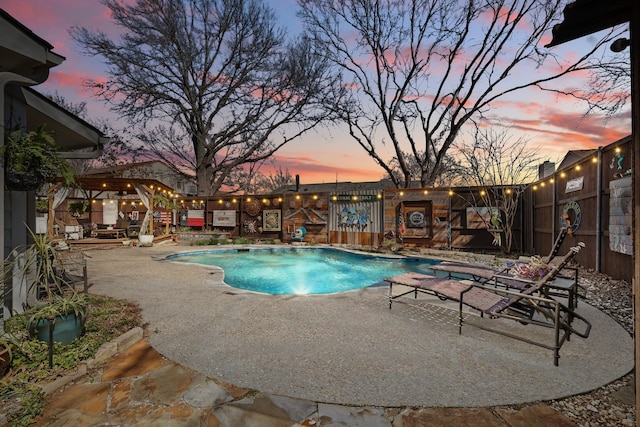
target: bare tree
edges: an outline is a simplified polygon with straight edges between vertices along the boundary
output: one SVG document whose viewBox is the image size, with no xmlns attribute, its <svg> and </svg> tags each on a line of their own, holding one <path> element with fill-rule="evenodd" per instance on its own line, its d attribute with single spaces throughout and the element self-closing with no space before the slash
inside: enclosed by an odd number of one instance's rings
<svg viewBox="0 0 640 427">
<path fill-rule="evenodd" d="M 144 153 L 162 159 L 178 173 L 197 182 L 199 195 L 213 194 L 239 165 L 261 161 L 326 118 L 315 106 L 321 96 L 327 93 L 322 86 L 332 83 L 323 59 L 315 55 L 309 38 L 299 36 L 295 43 L 287 44 L 284 30 L 276 27 L 277 20 L 273 11 L 259 0 L 137 0 L 131 4 L 115 0 L 103 0 L 121 31 L 120 39 L 116 40 L 106 33 L 82 28 L 73 28 L 70 33 L 87 54 L 103 56 L 109 66 L 106 81 L 88 82 L 98 95 L 110 103 L 112 110 L 128 120 Z"/>
<path fill-rule="evenodd" d="M 513 226 L 520 199 L 528 184 L 537 178 L 537 166 L 541 163 L 540 148 L 531 147 L 524 137 L 515 138 L 509 135 L 507 131 L 497 131 L 493 128 L 477 129 L 471 145 L 454 145 L 455 151 L 463 163 L 467 165 L 465 174 L 461 176 L 462 181 L 469 187 L 473 206 L 483 219 L 488 230 L 494 237 L 494 244 L 502 249 L 507 254 L 511 253 L 513 240 Z"/>
<path fill-rule="evenodd" d="M 329 111 L 336 112 L 348 127 L 351 136 L 388 174 L 397 187 L 410 187 L 412 173 L 411 157 L 419 167 L 419 178 L 423 187 L 432 185 L 440 172 L 446 154 L 465 124 L 471 120 L 479 121 L 497 99 L 530 86 L 540 87 L 571 72 L 588 68 L 590 55 L 606 43 L 606 38 L 594 43 L 592 49 L 570 64 L 540 46 L 542 37 L 551 35 L 552 24 L 559 18 L 565 2 L 558 0 L 389 0 L 381 1 L 359 0 L 326 1 L 322 0 L 298 0 L 301 10 L 299 14 L 309 32 L 325 49 L 323 53 L 334 65 L 336 74 L 342 78 L 341 85 L 349 90 L 339 102 L 328 107 Z M 395 175 L 384 151 L 390 146 L 402 176 Z"/>
<path fill-rule="evenodd" d="M 461 175 L 465 173 L 465 168 L 457 159 L 449 155 L 445 155 L 440 165 L 439 171 L 435 171 L 435 180 L 430 184 L 436 187 L 455 186 Z M 403 156 L 406 160 L 406 165 L 412 177 L 420 177 L 422 170 L 420 164 L 417 159 L 423 159 L 425 154 L 421 152 L 417 152 L 417 157 L 413 157 L 410 153 L 403 153 Z M 395 182 L 402 182 L 403 178 L 403 172 L 397 157 L 393 157 L 388 164 L 395 179 Z M 422 184 L 418 181 L 420 185 Z"/>
</svg>

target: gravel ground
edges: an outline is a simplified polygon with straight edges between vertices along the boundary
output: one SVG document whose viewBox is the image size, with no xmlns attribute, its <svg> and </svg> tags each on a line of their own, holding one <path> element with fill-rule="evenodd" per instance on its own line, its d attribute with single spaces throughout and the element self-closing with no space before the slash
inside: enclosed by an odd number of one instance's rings
<svg viewBox="0 0 640 427">
<path fill-rule="evenodd" d="M 635 377 L 633 371 L 622 378 L 592 392 L 564 399 L 547 402 L 555 409 L 561 412 L 581 427 L 612 426 L 636 426 L 635 404 L 626 404 L 619 398 L 620 394 L 630 395 L 629 391 L 635 388 Z M 605 275 L 581 269 L 579 273 L 579 282 L 587 291 L 587 302 L 608 314 L 620 324 L 632 335 L 633 327 L 633 308 L 632 286 L 625 281 L 614 280 Z"/>
</svg>

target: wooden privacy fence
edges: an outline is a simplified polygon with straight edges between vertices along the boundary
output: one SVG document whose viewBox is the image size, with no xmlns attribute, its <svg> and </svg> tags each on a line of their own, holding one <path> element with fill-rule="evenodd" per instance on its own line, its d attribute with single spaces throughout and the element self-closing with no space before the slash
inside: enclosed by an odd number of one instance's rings
<svg viewBox="0 0 640 427">
<path fill-rule="evenodd" d="M 632 240 L 631 155 L 631 138 L 627 137 L 605 147 L 599 148 L 595 153 L 561 169 L 531 185 L 524 196 L 525 230 L 525 251 L 532 253 L 548 253 L 561 226 L 569 226 L 570 232 L 561 249 L 562 253 L 579 241 L 585 242 L 587 248 L 575 258 L 583 267 L 593 269 L 615 278 L 631 281 L 633 244 Z"/>
</svg>

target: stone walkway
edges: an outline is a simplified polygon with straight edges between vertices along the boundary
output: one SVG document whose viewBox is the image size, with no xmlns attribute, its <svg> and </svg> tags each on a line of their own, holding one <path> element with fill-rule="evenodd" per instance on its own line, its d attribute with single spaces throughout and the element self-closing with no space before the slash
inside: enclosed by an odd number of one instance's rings
<svg viewBox="0 0 640 427">
<path fill-rule="evenodd" d="M 411 427 L 428 426 L 433 427 L 468 426 L 481 427 L 489 426 L 568 427 L 576 425 L 547 405 L 537 404 L 520 410 L 477 408 L 390 408 L 371 406 L 349 406 L 330 404 L 280 396 L 242 388 L 216 381 L 164 358 L 144 341 L 139 341 L 101 368 L 60 392 L 53 394 L 43 416 L 37 421 L 36 426 L 184 426 L 237 427 L 248 426 L 271 427 L 309 426 L 390 427 Z"/>
</svg>

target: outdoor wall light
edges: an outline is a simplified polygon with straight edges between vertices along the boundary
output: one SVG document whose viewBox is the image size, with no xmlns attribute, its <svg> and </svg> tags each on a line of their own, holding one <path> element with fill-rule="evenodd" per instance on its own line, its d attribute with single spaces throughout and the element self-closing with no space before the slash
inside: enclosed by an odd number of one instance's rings
<svg viewBox="0 0 640 427">
<path fill-rule="evenodd" d="M 448 194 L 449 196 L 453 196 L 454 194 L 455 193 L 451 190 L 449 190 Z"/>
<path fill-rule="evenodd" d="M 424 190 L 423 193 L 425 195 L 429 194 L 428 193 L 428 190 Z"/>
<path fill-rule="evenodd" d="M 580 165 L 576 165 L 575 169 L 576 171 L 580 171 L 581 170 L 581 166 Z"/>
<path fill-rule="evenodd" d="M 620 153 L 621 152 L 621 148 L 620 147 L 616 147 L 615 150 L 616 153 Z"/>
<path fill-rule="evenodd" d="M 332 200 L 335 201 L 337 201 L 337 196 L 333 195 L 335 196 L 332 196 Z"/>
<path fill-rule="evenodd" d="M 542 181 L 540 184 L 541 187 L 544 187 L 545 185 L 544 181 L 543 183 Z"/>
<path fill-rule="evenodd" d="M 249 196 L 246 200 L 247 202 L 251 202 L 251 198 Z"/>
<path fill-rule="evenodd" d="M 235 199 L 236 198 L 232 199 L 232 203 L 236 203 L 238 201 Z"/>
<path fill-rule="evenodd" d="M 358 201 L 358 197 L 359 196 L 356 195 L 352 196 L 352 200 L 356 201 L 357 199 Z"/>
<path fill-rule="evenodd" d="M 537 185 L 533 185 L 533 187 L 532 187 L 535 192 L 538 188 Z"/>
<path fill-rule="evenodd" d="M 218 202 L 219 204 L 223 204 L 223 200 L 221 199 L 219 199 Z"/>
<path fill-rule="evenodd" d="M 592 163 L 597 163 L 598 161 L 597 157 L 593 157 L 592 159 Z"/>
<path fill-rule="evenodd" d="M 382 194 L 377 194 L 377 199 L 382 199 Z M 426 195 L 426 192 L 425 193 Z"/>
<path fill-rule="evenodd" d="M 106 183 L 103 183 L 102 186 L 104 188 L 106 188 L 107 184 L 106 186 Z"/>
<path fill-rule="evenodd" d="M 402 190 L 399 194 L 401 197 L 404 196 L 404 192 Z"/>
<path fill-rule="evenodd" d="M 485 196 L 486 192 L 483 190 L 481 190 L 480 193 L 481 196 Z"/>
<path fill-rule="evenodd" d="M 630 44 L 630 40 L 626 38 L 619 38 L 614 41 L 610 46 L 610 50 L 617 53 L 622 51 L 627 48 Z"/>
<path fill-rule="evenodd" d="M 295 196 L 296 200 L 300 200 L 300 195 L 297 195 Z"/>
<path fill-rule="evenodd" d="M 317 194 L 316 196 L 315 194 L 313 197 L 314 200 L 317 200 L 318 198 Z"/>
<path fill-rule="evenodd" d="M 283 200 L 282 197 L 279 197 L 278 200 L 280 202 L 284 201 Z"/>
<path fill-rule="evenodd" d="M 551 182 L 553 184 L 555 181 L 552 177 L 550 180 L 550 184 Z"/>
<path fill-rule="evenodd" d="M 510 189 L 506 189 L 505 192 L 507 194 L 511 194 L 512 190 Z"/>
<path fill-rule="evenodd" d="M 560 177 L 562 178 L 566 177 L 566 173 L 565 172 L 561 172 Z"/>
</svg>

